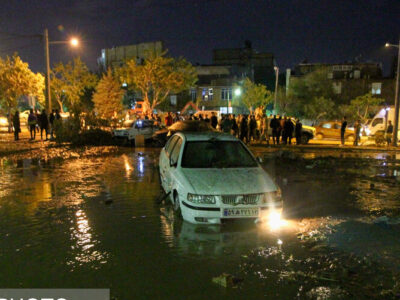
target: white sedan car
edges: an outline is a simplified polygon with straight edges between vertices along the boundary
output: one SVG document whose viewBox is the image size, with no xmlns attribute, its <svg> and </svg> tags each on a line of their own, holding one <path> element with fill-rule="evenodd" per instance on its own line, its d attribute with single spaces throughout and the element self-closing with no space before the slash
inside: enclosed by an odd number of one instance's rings
<svg viewBox="0 0 400 300">
<path fill-rule="evenodd" d="M 150 139 L 156 131 L 160 129 L 160 126 L 154 124 L 153 120 L 143 119 L 145 120 L 136 120 L 138 121 L 129 120 L 124 122 L 124 127 L 114 130 L 113 133 L 114 137 L 124 139 L 130 141 L 134 140 L 137 135 L 143 135 L 145 139 Z"/>
<path fill-rule="evenodd" d="M 175 210 L 181 213 L 184 220 L 196 224 L 220 224 L 226 219 L 251 218 L 261 220 L 272 221 L 280 218 L 282 207 L 281 192 L 269 175 L 261 166 L 244 144 L 239 140 L 231 135 L 213 132 L 206 132 L 202 133 L 176 133 L 167 143 L 160 153 L 159 163 L 161 183 L 165 191 L 169 196 Z"/>
</svg>

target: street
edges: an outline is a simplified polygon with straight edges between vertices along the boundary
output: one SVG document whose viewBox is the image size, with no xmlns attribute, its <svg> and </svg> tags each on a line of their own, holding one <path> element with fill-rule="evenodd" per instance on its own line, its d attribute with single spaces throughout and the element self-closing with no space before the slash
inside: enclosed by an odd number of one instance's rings
<svg viewBox="0 0 400 300">
<path fill-rule="evenodd" d="M 257 299 L 262 295 L 267 298 L 279 296 L 283 299 L 304 298 L 316 299 L 327 294 L 340 298 L 380 298 L 391 299 L 396 291 L 392 290 L 400 270 L 399 216 L 400 210 L 398 189 L 399 185 L 400 154 L 379 151 L 359 152 L 298 148 L 293 147 L 290 151 L 277 148 L 253 147 L 253 152 L 264 159 L 263 165 L 282 188 L 286 225 L 275 231 L 264 224 L 234 223 L 221 226 L 198 226 L 183 222 L 172 211 L 170 205 L 157 203 L 161 193 L 158 172 L 158 149 L 146 148 L 141 149 L 123 148 L 115 154 L 64 160 L 25 159 L 17 160 L 4 157 L 0 160 L 1 183 L 0 230 L 1 266 L 0 280 L 6 287 L 111 287 L 112 295 L 116 299 L 151 298 L 198 299 L 244 298 Z M 224 273 L 233 274 L 244 281 L 235 289 L 226 289 L 215 284 L 212 279 Z"/>
</svg>

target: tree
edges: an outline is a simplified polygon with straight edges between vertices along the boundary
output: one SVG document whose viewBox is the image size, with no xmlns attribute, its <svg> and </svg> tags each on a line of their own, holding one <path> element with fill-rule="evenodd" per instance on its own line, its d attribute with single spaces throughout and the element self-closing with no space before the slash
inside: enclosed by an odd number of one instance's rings
<svg viewBox="0 0 400 300">
<path fill-rule="evenodd" d="M 145 113 L 152 110 L 165 100 L 171 93 L 178 93 L 193 86 L 197 80 L 197 76 L 195 68 L 183 58 L 176 59 L 164 56 L 167 53 L 158 54 L 150 51 L 142 64 L 138 64 L 135 59 L 126 61 L 126 65 L 119 70 L 121 80 L 140 92 L 144 101 L 143 108 Z"/>
<path fill-rule="evenodd" d="M 290 83 L 289 89 L 289 93 L 287 97 L 287 108 L 290 112 L 292 114 L 296 116 L 305 116 L 306 112 L 305 110 L 307 105 L 314 106 L 316 99 L 324 98 L 326 100 L 330 100 L 334 98 L 334 93 L 332 84 L 332 80 L 328 78 L 328 74 L 329 70 L 326 68 L 320 68 L 302 77 L 298 78 L 293 78 Z"/>
<path fill-rule="evenodd" d="M 265 106 L 273 101 L 273 94 L 267 89 L 265 85 L 253 83 L 249 78 L 246 78 L 243 85 L 243 92 L 242 101 L 251 112 L 256 108 L 263 106 Z"/>
<path fill-rule="evenodd" d="M 44 102 L 44 96 L 43 92 L 44 86 L 44 79 L 42 75 L 33 73 L 29 68 L 29 65 L 21 60 L 22 59 L 16 54 L 11 57 L 8 57 L 4 60 L 0 58 L 0 105 L 5 108 L 9 117 L 9 123 L 11 127 L 11 110 L 17 107 L 19 96 L 28 95 L 36 97 L 39 102 Z"/>
<path fill-rule="evenodd" d="M 314 121 L 315 122 L 319 121 L 323 117 L 328 119 L 332 117 L 335 113 L 335 103 L 330 99 L 329 99 L 322 97 L 314 97 L 310 102 L 306 104 L 304 109 L 306 114 L 303 116 Z"/>
<path fill-rule="evenodd" d="M 372 114 L 376 113 L 379 109 L 379 105 L 383 103 L 385 99 L 379 98 L 377 98 L 373 97 L 371 93 L 367 93 L 367 94 L 359 96 L 352 100 L 351 100 L 350 104 L 347 108 L 348 113 L 350 113 L 354 119 L 354 117 L 360 119 L 364 124 L 370 116 Z"/>
<path fill-rule="evenodd" d="M 53 68 L 51 75 L 51 84 L 52 92 L 62 111 L 65 103 L 71 108 L 79 106 L 81 97 L 85 94 L 85 90 L 95 87 L 98 80 L 96 75 L 90 72 L 87 66 L 83 63 L 79 57 L 68 63 L 67 64 L 59 63 Z"/>
<path fill-rule="evenodd" d="M 116 113 L 120 113 L 122 110 L 122 100 L 124 93 L 119 82 L 114 79 L 111 69 L 108 69 L 107 73 L 103 75 L 96 88 L 96 90 L 93 96 L 93 100 L 95 109 L 102 117 L 107 118 L 112 118 Z"/>
</svg>

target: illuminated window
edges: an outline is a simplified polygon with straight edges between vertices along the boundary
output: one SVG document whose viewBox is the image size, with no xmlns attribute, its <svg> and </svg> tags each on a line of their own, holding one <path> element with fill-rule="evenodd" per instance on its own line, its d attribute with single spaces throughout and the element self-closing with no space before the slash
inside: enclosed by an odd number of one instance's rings
<svg viewBox="0 0 400 300">
<path fill-rule="evenodd" d="M 334 82 L 333 85 L 333 90 L 335 94 L 341 94 L 342 88 L 342 83 L 340 82 Z"/>
<path fill-rule="evenodd" d="M 372 89 L 371 91 L 373 95 L 380 95 L 381 93 L 381 89 L 382 83 L 378 82 L 379 83 L 372 83 Z"/>
<path fill-rule="evenodd" d="M 230 88 L 222 88 L 221 91 L 221 100 L 232 100 L 232 89 Z"/>
<path fill-rule="evenodd" d="M 196 89 L 191 89 L 190 92 L 191 99 L 192 101 L 196 101 L 197 97 L 197 93 Z"/>
</svg>

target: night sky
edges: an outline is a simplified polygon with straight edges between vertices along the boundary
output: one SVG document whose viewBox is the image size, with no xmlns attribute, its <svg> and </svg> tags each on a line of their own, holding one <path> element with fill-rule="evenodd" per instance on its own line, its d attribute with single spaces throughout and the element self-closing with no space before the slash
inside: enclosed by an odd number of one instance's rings
<svg viewBox="0 0 400 300">
<path fill-rule="evenodd" d="M 261 52 L 273 52 L 280 69 L 289 68 L 306 59 L 310 62 L 341 62 L 354 60 L 383 62 L 386 74 L 398 49 L 386 49 L 382 46 L 388 41 L 397 44 L 400 32 L 400 0 L 394 0 L 198 0 L 183 0 L 179 1 L 165 0 L 64 0 L 50 1 L 28 0 L 2 0 L 0 11 L 0 56 L 11 55 L 16 50 L 34 71 L 44 71 L 43 46 L 39 39 L 28 36 L 42 33 L 44 28 L 48 27 L 50 40 L 64 40 L 73 35 L 79 36 L 84 41 L 80 49 L 72 49 L 66 45 L 52 45 L 50 49 L 51 64 L 60 61 L 66 62 L 78 54 L 93 70 L 97 70 L 97 59 L 102 48 L 159 40 L 163 41 L 172 56 L 183 56 L 193 63 L 210 64 L 212 57 L 212 48 L 242 47 L 246 39 L 251 40 L 254 48 Z M 12 33 L 24 36 L 8 35 Z"/>
</svg>

